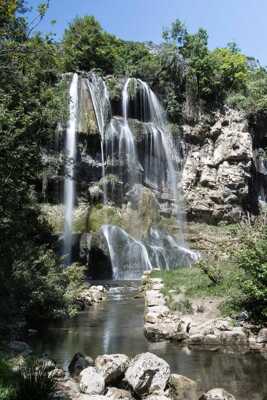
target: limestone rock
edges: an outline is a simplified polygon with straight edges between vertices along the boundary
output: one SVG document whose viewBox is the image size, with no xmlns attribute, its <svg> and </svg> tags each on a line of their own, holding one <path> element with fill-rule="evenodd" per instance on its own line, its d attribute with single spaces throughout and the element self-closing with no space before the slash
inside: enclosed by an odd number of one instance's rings
<svg viewBox="0 0 267 400">
<path fill-rule="evenodd" d="M 126 372 L 125 377 L 127 381 L 130 385 L 136 394 L 140 395 L 151 394 L 159 394 L 163 393 L 167 383 L 170 376 L 170 368 L 168 364 L 162 359 L 151 353 L 143 353 L 136 356 L 131 362 L 129 367 Z"/>
<path fill-rule="evenodd" d="M 221 338 L 222 344 L 226 345 L 247 344 L 248 342 L 248 338 L 246 334 L 242 328 L 235 328 L 231 331 L 226 331 L 221 334 Z"/>
<path fill-rule="evenodd" d="M 164 306 L 166 303 L 163 294 L 156 290 L 148 290 L 146 293 L 145 301 L 145 305 L 148 307 L 157 306 Z"/>
<path fill-rule="evenodd" d="M 219 388 L 215 388 L 217 389 L 213 389 L 202 395 L 199 400 L 235 400 L 235 398 L 234 396 L 223 389 Z"/>
<path fill-rule="evenodd" d="M 182 183 L 185 193 L 185 198 L 188 212 L 190 217 L 215 222 L 222 220 L 233 222 L 239 221 L 246 210 L 244 210 L 244 201 L 248 198 L 249 192 L 249 182 L 252 173 L 251 168 L 253 155 L 252 146 L 252 137 L 248 129 L 248 125 L 245 116 L 241 113 L 237 111 L 228 109 L 225 113 L 217 113 L 214 125 L 209 121 L 210 126 L 207 130 L 201 122 L 194 126 L 184 126 L 183 129 L 185 133 L 184 138 L 187 151 L 183 173 Z"/>
<path fill-rule="evenodd" d="M 105 394 L 106 398 L 108 398 L 112 400 L 132 400 L 133 398 L 130 392 L 126 390 L 113 387 L 109 387 L 107 393 Z"/>
<path fill-rule="evenodd" d="M 129 359 L 126 355 L 122 354 L 113 354 L 109 355 L 106 355 L 98 356 L 95 361 L 95 364 L 96 368 L 100 374 L 104 377 L 106 384 L 109 384 L 115 382 L 123 376 L 129 364 Z"/>
<path fill-rule="evenodd" d="M 256 341 L 258 343 L 267 343 L 267 328 L 263 328 L 259 331 Z"/>
<path fill-rule="evenodd" d="M 176 374 L 171 374 L 169 381 L 169 393 L 172 400 L 197 400 L 197 383 L 194 381 L 184 376 Z"/>
<path fill-rule="evenodd" d="M 87 368 L 83 370 L 80 374 L 81 378 L 80 383 L 80 388 L 81 392 L 86 394 L 93 395 L 101 394 L 104 392 L 105 386 L 105 381 L 102 375 L 99 374 L 96 368 L 92 367 L 87 367 Z"/>
</svg>

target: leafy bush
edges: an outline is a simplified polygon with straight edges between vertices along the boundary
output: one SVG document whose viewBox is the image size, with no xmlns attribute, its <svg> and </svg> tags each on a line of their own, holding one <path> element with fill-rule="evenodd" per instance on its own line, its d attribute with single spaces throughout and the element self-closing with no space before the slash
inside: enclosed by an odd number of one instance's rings
<svg viewBox="0 0 267 400">
<path fill-rule="evenodd" d="M 85 275 L 86 267 L 82 266 L 77 263 L 75 263 L 68 267 L 64 269 L 64 275 L 67 282 L 67 286 L 66 290 L 64 294 L 64 299 L 67 305 L 68 314 L 72 317 L 76 315 L 79 309 L 77 305 L 76 301 L 82 291 L 86 288 L 85 281 Z"/>
<path fill-rule="evenodd" d="M 262 323 L 267 321 L 267 229 L 265 225 L 265 221 L 257 221 L 255 225 L 243 228 L 243 234 L 242 243 L 239 250 L 235 255 L 237 265 L 244 273 L 244 275 L 240 281 L 241 295 L 240 299 L 236 300 L 242 308 L 249 312 L 249 315 L 252 320 Z"/>
</svg>

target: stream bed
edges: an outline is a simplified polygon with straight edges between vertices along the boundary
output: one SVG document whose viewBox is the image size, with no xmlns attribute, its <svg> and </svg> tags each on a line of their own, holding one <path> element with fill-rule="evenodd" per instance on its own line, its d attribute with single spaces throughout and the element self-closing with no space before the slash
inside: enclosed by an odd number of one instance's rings
<svg viewBox="0 0 267 400">
<path fill-rule="evenodd" d="M 172 371 L 198 381 L 200 391 L 205 391 L 217 387 L 222 387 L 234 395 L 237 400 L 267 400 L 267 354 L 236 352 L 225 349 L 213 351 L 180 347 L 176 344 L 165 342 L 151 343 L 146 340 L 143 333 L 143 318 L 144 308 L 143 299 L 135 298 L 138 292 L 139 282 L 103 282 L 110 287 L 107 300 L 101 304 L 92 306 L 72 320 L 54 323 L 31 339 L 31 344 L 35 352 L 42 354 L 46 354 L 66 370 L 73 356 L 78 351 L 94 358 L 99 355 L 107 353 L 122 353 L 132 356 L 147 351 L 152 352 L 165 359 L 170 365 Z"/>
</svg>

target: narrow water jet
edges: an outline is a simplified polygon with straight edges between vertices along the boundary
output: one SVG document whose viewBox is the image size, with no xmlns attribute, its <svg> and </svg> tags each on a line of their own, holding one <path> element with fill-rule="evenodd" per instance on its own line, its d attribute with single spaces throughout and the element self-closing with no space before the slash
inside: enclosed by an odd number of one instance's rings
<svg viewBox="0 0 267 400">
<path fill-rule="evenodd" d="M 65 156 L 66 160 L 65 167 L 64 192 L 64 248 L 63 253 L 65 256 L 65 264 L 67 265 L 71 264 L 72 232 L 73 212 L 75 199 L 75 180 L 74 182 L 75 174 L 76 148 L 76 132 L 77 122 L 78 100 L 78 83 L 79 79 L 77 74 L 74 73 L 69 91 L 69 119 L 67 127 L 65 142 Z"/>
</svg>

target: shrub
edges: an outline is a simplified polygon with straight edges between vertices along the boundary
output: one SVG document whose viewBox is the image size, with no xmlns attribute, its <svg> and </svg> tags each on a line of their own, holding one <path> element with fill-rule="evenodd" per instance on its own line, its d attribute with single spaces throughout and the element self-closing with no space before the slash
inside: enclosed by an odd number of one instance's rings
<svg viewBox="0 0 267 400">
<path fill-rule="evenodd" d="M 244 275 L 240 281 L 241 295 L 239 302 L 240 306 L 248 311 L 250 317 L 254 322 L 262 323 L 267 321 L 267 230 L 264 221 L 257 221 L 254 226 L 249 226 L 243 230 L 243 234 L 242 243 L 239 250 L 236 253 L 235 257 L 237 265 L 244 273 Z"/>
<path fill-rule="evenodd" d="M 29 360 L 26 364 L 26 366 L 21 368 L 18 373 L 17 380 L 17 385 L 16 400 L 48 400 L 52 399 L 56 390 L 56 379 L 52 375 L 47 367 L 45 363 L 39 361 L 33 360 Z"/>
</svg>

